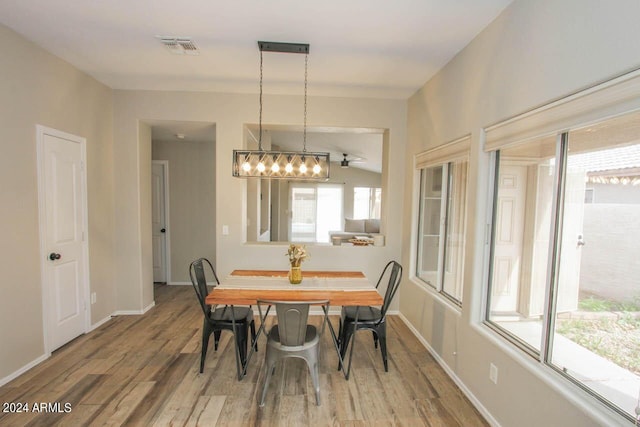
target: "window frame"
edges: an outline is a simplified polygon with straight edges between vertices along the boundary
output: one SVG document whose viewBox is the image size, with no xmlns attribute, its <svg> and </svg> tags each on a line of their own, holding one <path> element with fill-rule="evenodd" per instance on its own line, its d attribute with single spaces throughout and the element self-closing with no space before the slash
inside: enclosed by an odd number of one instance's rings
<svg viewBox="0 0 640 427">
<path fill-rule="evenodd" d="M 567 96 L 545 105 L 483 129 L 482 138 L 485 142 L 484 151 L 491 156 L 489 176 L 487 214 L 487 233 L 481 304 L 476 317 L 477 323 L 503 339 L 505 346 L 515 346 L 525 355 L 530 356 L 538 362 L 534 367 L 542 376 L 545 371 L 559 374 L 556 378 L 562 378 L 575 386 L 570 393 L 574 395 L 580 391 L 584 392 L 585 404 L 592 404 L 593 398 L 609 411 L 629 421 L 636 422 L 631 415 L 596 391 L 566 372 L 552 360 L 554 339 L 562 238 L 562 226 L 565 204 L 566 175 L 570 132 L 574 132 L 584 127 L 628 114 L 640 111 L 640 70 L 635 70 Z M 556 162 L 549 240 L 549 258 L 545 285 L 544 310 L 540 351 L 534 350 L 519 337 L 489 320 L 491 313 L 491 285 L 493 268 L 497 191 L 499 168 L 499 150 L 551 134 L 557 135 L 555 158 Z"/>
<path fill-rule="evenodd" d="M 451 164 L 463 163 L 466 167 L 463 202 L 464 207 L 460 221 L 463 225 L 462 235 L 466 242 L 467 224 L 468 190 L 470 158 L 471 135 L 463 137 L 426 151 L 420 153 L 414 156 L 415 186 L 413 224 L 412 261 L 411 278 L 422 287 L 436 293 L 460 310 L 463 304 L 464 282 L 463 274 L 461 279 L 460 299 L 444 290 L 444 281 L 447 257 L 447 240 L 449 229 L 449 223 L 450 202 Z M 421 277 L 419 273 L 422 237 L 421 232 L 423 201 L 423 174 L 427 169 L 443 166 L 442 192 L 440 196 L 441 205 L 440 232 L 445 234 L 439 234 L 438 257 L 436 275 L 436 285 L 429 283 Z M 464 271 L 465 261 L 464 251 L 462 249 L 461 275 Z M 446 216 L 443 222 L 442 214 Z"/>
</svg>

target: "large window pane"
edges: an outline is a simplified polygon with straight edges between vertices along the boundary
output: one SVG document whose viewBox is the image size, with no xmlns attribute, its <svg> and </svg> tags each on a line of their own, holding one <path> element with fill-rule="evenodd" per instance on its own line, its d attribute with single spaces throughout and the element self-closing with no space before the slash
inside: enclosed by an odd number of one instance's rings
<svg viewBox="0 0 640 427">
<path fill-rule="evenodd" d="M 443 291 L 458 301 L 462 301 L 462 285 L 464 257 L 465 237 L 467 167 L 467 161 L 462 161 L 449 164 L 449 176 L 447 188 L 449 193 L 446 218 L 447 218 L 445 244 L 444 274 L 442 287 Z"/>
<path fill-rule="evenodd" d="M 428 168 L 421 171 L 421 192 L 419 232 L 418 262 L 416 275 L 428 284 L 437 288 L 438 278 L 438 271 L 440 252 L 440 245 L 442 202 L 443 166 Z"/>
<path fill-rule="evenodd" d="M 423 169 L 421 173 L 418 255 L 416 276 L 454 300 L 458 303 L 462 302 L 465 220 L 467 167 L 468 161 L 460 161 Z"/>
<path fill-rule="evenodd" d="M 319 184 L 317 190 L 318 199 L 317 208 L 317 219 L 316 242 L 329 242 L 329 230 L 339 230 L 342 224 L 343 212 L 343 185 Z"/>
<path fill-rule="evenodd" d="M 492 323 L 516 338 L 532 351 L 539 352 L 541 348 L 548 264 L 555 167 L 556 136 L 552 136 L 501 150 L 498 154 L 492 245 L 492 251 L 488 319 Z"/>
<path fill-rule="evenodd" d="M 290 235 L 292 241 L 301 242 L 314 242 L 316 234 L 316 216 L 317 196 L 315 187 L 299 186 L 291 186 L 291 228 Z"/>
<path fill-rule="evenodd" d="M 353 219 L 380 219 L 381 203 L 381 188 L 369 187 L 354 187 L 354 196 Z"/>
<path fill-rule="evenodd" d="M 291 216 L 290 231 L 291 241 L 300 242 L 318 242 L 325 243 L 329 242 L 329 231 L 340 229 L 343 215 L 343 186 L 334 184 L 302 184 L 290 185 L 290 198 Z"/>
<path fill-rule="evenodd" d="M 551 363 L 582 384 L 633 416 L 640 388 L 640 263 L 637 258 L 640 251 L 640 132 L 640 114 L 632 114 L 569 133 L 560 249 L 555 320 Z"/>
</svg>

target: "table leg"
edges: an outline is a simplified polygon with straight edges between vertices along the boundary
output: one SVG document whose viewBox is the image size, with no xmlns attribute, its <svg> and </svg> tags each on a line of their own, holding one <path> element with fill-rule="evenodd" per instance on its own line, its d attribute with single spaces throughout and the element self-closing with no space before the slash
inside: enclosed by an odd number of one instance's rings
<svg viewBox="0 0 640 427">
<path fill-rule="evenodd" d="M 325 312 L 325 321 L 328 325 L 334 346 L 336 350 L 339 362 L 339 367 L 345 375 L 345 378 L 348 379 L 348 377 L 345 373 L 344 362 L 341 356 L 337 338 L 335 331 L 331 322 L 328 315 L 328 307 L 322 305 L 322 307 Z"/>
<path fill-rule="evenodd" d="M 238 377 L 238 380 L 240 380 L 244 377 L 244 373 L 246 370 L 246 366 L 243 370 L 242 364 L 239 345 L 237 337 L 238 332 L 236 328 L 235 315 L 234 306 L 230 305 L 231 309 L 231 313 L 232 327 L 234 338 L 236 358 L 236 365 Z"/>
<path fill-rule="evenodd" d="M 266 318 L 271 307 L 269 305 L 263 317 L 262 312 L 260 305 L 258 305 L 259 316 L 260 320 L 260 326 L 257 331 L 254 339 L 251 343 L 251 347 L 247 356 L 242 373 L 243 378 L 246 374 L 246 373 L 250 359 L 255 351 L 257 341 L 265 329 L 265 324 Z"/>
</svg>

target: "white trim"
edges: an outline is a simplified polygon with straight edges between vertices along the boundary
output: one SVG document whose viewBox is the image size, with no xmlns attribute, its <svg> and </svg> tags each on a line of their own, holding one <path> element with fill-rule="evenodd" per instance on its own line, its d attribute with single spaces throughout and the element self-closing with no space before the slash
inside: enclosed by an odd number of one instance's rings
<svg viewBox="0 0 640 427">
<path fill-rule="evenodd" d="M 174 286 L 179 286 L 192 285 L 192 283 L 190 282 L 168 282 L 167 285 Z"/>
<path fill-rule="evenodd" d="M 155 306 L 155 301 L 151 301 L 153 302 L 146 307 L 140 310 L 118 310 L 113 312 L 112 316 L 131 315 L 143 315 Z"/>
<path fill-rule="evenodd" d="M 468 157 L 471 145 L 471 136 L 470 134 L 463 137 L 446 143 L 437 147 L 419 153 L 414 156 L 414 169 L 422 169 L 427 167 L 445 163 L 456 160 L 460 158 Z"/>
<path fill-rule="evenodd" d="M 0 387 L 8 383 L 19 376 L 41 363 L 50 357 L 52 353 L 45 353 L 36 359 L 30 362 L 12 373 L 5 377 L 0 379 Z"/>
<path fill-rule="evenodd" d="M 141 121 L 137 119 L 136 126 L 136 184 L 135 189 L 137 205 L 137 216 L 136 214 L 138 246 L 137 244 L 138 254 L 138 266 L 139 290 L 140 302 L 144 304 L 144 288 L 145 284 L 144 279 L 144 270 L 145 266 L 143 256 L 143 245 L 142 224 L 143 220 L 142 215 L 142 201 L 141 172 L 142 174 L 141 161 L 142 157 L 141 152 L 140 129 Z M 150 174 L 147 179 L 151 180 L 151 166 L 149 172 Z M 151 267 L 151 279 L 153 281 L 153 272 Z M 145 312 L 141 310 L 139 314 L 143 314 Z M 151 284 L 152 288 L 153 293 L 153 284 Z"/>
<path fill-rule="evenodd" d="M 456 374 L 445 362 L 440 356 L 429 344 L 402 313 L 398 313 L 399 317 L 419 341 L 427 350 L 471 402 L 484 417 L 491 426 L 500 427 L 498 422 L 488 410 Z"/>
<path fill-rule="evenodd" d="M 80 144 L 82 168 L 80 172 L 81 178 L 81 191 L 83 199 L 82 214 L 82 226 L 84 237 L 82 244 L 83 260 L 83 296 L 85 312 L 84 327 L 84 333 L 91 331 L 91 305 L 90 300 L 91 290 L 90 286 L 89 255 L 88 210 L 87 171 L 86 139 L 78 136 L 41 125 L 36 125 L 37 178 L 38 188 L 38 211 L 41 284 L 42 313 L 43 317 L 43 339 L 45 355 L 51 355 L 51 330 L 49 326 L 51 299 L 48 284 L 44 273 L 47 267 L 46 262 L 47 249 L 45 244 L 46 222 L 46 200 L 44 176 L 44 135 L 49 135 L 57 138 L 64 139 Z"/>
<path fill-rule="evenodd" d="M 155 307 L 155 300 L 153 300 L 150 304 L 143 309 L 141 314 L 145 314 L 146 313 L 154 307 Z"/>
<path fill-rule="evenodd" d="M 626 74 L 520 115 L 485 128 L 486 136 L 485 151 L 492 151 L 529 140 L 571 129 L 640 109 L 640 69 Z"/>
<path fill-rule="evenodd" d="M 169 196 L 170 198 L 169 179 L 169 160 L 152 160 L 152 164 L 159 164 L 163 166 L 163 174 L 164 180 L 163 184 L 164 188 L 164 210 L 165 222 L 164 226 L 165 230 L 165 274 L 166 284 L 171 282 L 171 249 L 170 233 L 171 229 L 170 222 L 170 203 Z"/>
<path fill-rule="evenodd" d="M 100 320 L 92 325 L 90 331 L 88 332 L 91 332 L 98 328 L 107 322 L 112 319 L 112 315 L 110 315 Z"/>
</svg>

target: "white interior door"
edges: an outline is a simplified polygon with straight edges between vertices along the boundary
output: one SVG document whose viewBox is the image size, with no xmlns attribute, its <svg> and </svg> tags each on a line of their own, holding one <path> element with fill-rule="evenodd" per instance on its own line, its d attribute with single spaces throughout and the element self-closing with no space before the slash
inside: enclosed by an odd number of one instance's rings
<svg viewBox="0 0 640 427">
<path fill-rule="evenodd" d="M 89 314 L 87 300 L 88 281 L 85 224 L 86 203 L 85 174 L 83 167 L 84 152 L 83 139 L 39 127 L 39 152 L 42 156 L 42 162 L 39 171 L 41 194 L 41 204 L 42 250 L 45 258 L 43 276 L 46 330 L 49 337 L 49 350 L 52 351 L 85 332 L 88 324 Z"/>
<path fill-rule="evenodd" d="M 518 300 L 522 262 L 527 172 L 527 166 L 501 164 L 499 178 L 495 238 L 495 252 L 493 270 L 493 278 L 491 299 L 493 312 L 516 312 L 518 308 Z"/>
<path fill-rule="evenodd" d="M 167 237 L 166 230 L 167 226 L 166 215 L 165 191 L 166 177 L 166 164 L 159 162 L 153 162 L 152 167 L 152 230 L 153 252 L 153 278 L 154 282 L 166 283 L 167 279 Z"/>
</svg>

